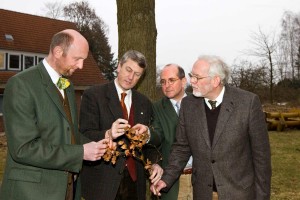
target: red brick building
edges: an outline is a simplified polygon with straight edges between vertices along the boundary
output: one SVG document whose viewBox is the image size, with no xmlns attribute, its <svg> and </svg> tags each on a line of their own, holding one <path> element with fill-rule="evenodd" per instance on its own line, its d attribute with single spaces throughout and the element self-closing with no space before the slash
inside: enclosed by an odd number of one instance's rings
<svg viewBox="0 0 300 200">
<path fill-rule="evenodd" d="M 44 17 L 27 14 L 1 9 L 0 10 L 0 86 L 0 132 L 3 131 L 2 108 L 3 98 L 3 94 L 7 80 L 12 76 L 19 72 L 39 63 L 49 52 L 49 46 L 53 35 L 58 32 L 65 29 L 76 29 L 75 24 L 70 22 L 52 19 Z M 104 83 L 106 82 L 90 52 L 86 60 L 85 60 L 83 69 L 75 72 L 70 79 L 74 83 L 78 109 L 80 105 L 81 96 L 84 90 L 90 86 L 96 84 Z"/>
</svg>

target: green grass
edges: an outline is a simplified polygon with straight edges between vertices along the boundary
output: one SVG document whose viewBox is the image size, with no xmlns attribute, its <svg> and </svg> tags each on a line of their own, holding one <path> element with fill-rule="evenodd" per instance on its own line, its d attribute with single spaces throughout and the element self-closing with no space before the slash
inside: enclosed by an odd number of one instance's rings
<svg viewBox="0 0 300 200">
<path fill-rule="evenodd" d="M 0 185 L 2 181 L 2 177 L 4 172 L 5 163 L 6 159 L 6 148 L 4 149 L 3 147 L 0 151 Z"/>
<path fill-rule="evenodd" d="M 272 177 L 271 200 L 300 200 L 300 130 L 291 130 L 289 131 L 279 132 L 273 131 L 269 132 L 271 148 L 272 160 Z M 0 148 L 0 184 L 2 180 L 3 170 L 5 162 L 6 152 L 6 148 Z"/>
<path fill-rule="evenodd" d="M 269 132 L 271 148 L 272 162 L 272 177 L 271 200 L 300 200 L 300 130 L 292 130 L 291 131 L 277 132 Z"/>
</svg>

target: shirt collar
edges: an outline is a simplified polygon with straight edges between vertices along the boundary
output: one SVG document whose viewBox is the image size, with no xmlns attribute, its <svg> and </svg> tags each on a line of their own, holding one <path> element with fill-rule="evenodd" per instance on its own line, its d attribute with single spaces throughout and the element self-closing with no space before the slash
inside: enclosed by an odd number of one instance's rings
<svg viewBox="0 0 300 200">
<path fill-rule="evenodd" d="M 121 100 L 121 94 L 124 92 L 127 94 L 125 98 L 125 102 L 127 98 L 130 102 L 132 94 L 132 90 L 130 89 L 126 91 L 122 91 L 124 90 L 120 87 L 118 82 L 116 78 L 114 81 L 114 82 L 118 95 L 119 100 Z"/>
<path fill-rule="evenodd" d="M 52 81 L 55 85 L 57 85 L 55 84 L 59 81 L 57 80 L 62 76 L 54 70 L 49 64 L 46 60 L 47 59 L 43 59 L 43 64 L 45 67 L 48 73 L 49 74 Z"/>
<path fill-rule="evenodd" d="M 171 102 L 173 106 L 175 106 L 177 102 L 175 99 L 170 99 Z M 188 95 L 185 93 L 184 94 L 180 101 L 179 102 L 179 106 L 181 104 L 181 100 Z"/>
<path fill-rule="evenodd" d="M 216 106 L 217 107 L 222 103 L 225 91 L 225 87 L 224 85 L 220 93 L 216 99 L 214 100 L 217 101 Z M 209 101 L 210 99 L 206 98 L 204 98 L 205 102 L 209 107 L 210 109 L 211 107 L 210 103 L 208 103 L 208 99 Z M 211 101 L 212 100 L 213 100 L 212 98 Z"/>
</svg>

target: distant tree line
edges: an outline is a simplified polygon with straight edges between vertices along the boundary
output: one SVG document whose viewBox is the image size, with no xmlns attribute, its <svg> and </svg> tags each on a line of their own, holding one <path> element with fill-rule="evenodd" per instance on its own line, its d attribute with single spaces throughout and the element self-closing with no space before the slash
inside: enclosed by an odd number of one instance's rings
<svg viewBox="0 0 300 200">
<path fill-rule="evenodd" d="M 294 13 L 290 11 L 285 11 L 281 20 L 281 29 L 279 33 L 274 32 L 266 33 L 260 28 L 255 32 L 250 35 L 252 47 L 244 52 L 245 57 L 236 59 L 232 66 L 231 84 L 235 86 L 258 94 L 263 103 L 286 102 L 299 103 L 300 99 L 300 13 Z M 86 37 L 90 44 L 90 50 L 100 69 L 106 79 L 111 80 L 115 78 L 115 70 L 117 66 L 117 60 L 114 60 L 114 55 L 111 51 L 111 47 L 108 42 L 107 34 L 108 28 L 101 18 L 96 15 L 95 10 L 90 7 L 88 1 L 82 1 L 63 6 L 60 2 L 49 3 L 45 4 L 47 10 L 46 15 L 53 18 L 68 20 L 74 22 L 81 33 Z M 155 54 L 148 55 L 151 50 L 147 49 L 140 45 L 139 49 L 145 50 L 147 57 L 155 58 Z M 151 77 L 145 82 L 148 89 L 155 78 Z M 137 47 L 134 42 L 130 42 L 123 47 L 132 46 Z M 122 10 L 125 4 L 120 4 L 117 8 Z M 149 10 L 154 9 L 153 5 L 149 4 Z M 118 16 L 118 21 L 123 17 Z M 155 28 L 155 23 L 150 25 Z M 125 25 L 124 28 L 130 30 Z M 148 16 L 152 15 L 150 11 Z M 157 86 L 157 90 L 161 89 Z M 121 49 L 121 52 L 125 49 Z"/>
<path fill-rule="evenodd" d="M 297 14 L 286 10 L 281 20 L 281 31 L 277 36 L 275 31 L 270 33 L 264 33 L 261 28 L 250 36 L 253 45 L 250 49 L 243 51 L 247 58 L 237 59 L 232 66 L 231 84 L 235 86 L 255 93 L 259 95 L 261 100 L 265 103 L 284 102 L 299 104 L 300 100 L 300 13 Z M 254 56 L 257 59 L 253 59 Z"/>
</svg>

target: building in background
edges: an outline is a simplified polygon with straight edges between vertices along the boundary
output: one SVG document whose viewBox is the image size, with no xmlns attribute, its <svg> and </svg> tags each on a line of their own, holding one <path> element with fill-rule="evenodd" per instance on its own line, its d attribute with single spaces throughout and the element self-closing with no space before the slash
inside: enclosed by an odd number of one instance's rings
<svg viewBox="0 0 300 200">
<path fill-rule="evenodd" d="M 12 76 L 40 62 L 49 52 L 49 44 L 51 43 L 51 39 L 54 34 L 65 29 L 77 29 L 74 23 L 66 21 L 59 20 L 38 16 L 0 9 L 0 86 L 0 132 L 4 132 L 2 113 L 3 94 L 7 80 Z M 79 111 L 82 92 L 91 85 L 103 83 L 107 82 L 101 72 L 91 54 L 89 53 L 88 57 L 84 62 L 84 66 L 82 70 L 77 70 L 70 78 L 74 85 L 78 110 Z"/>
</svg>

